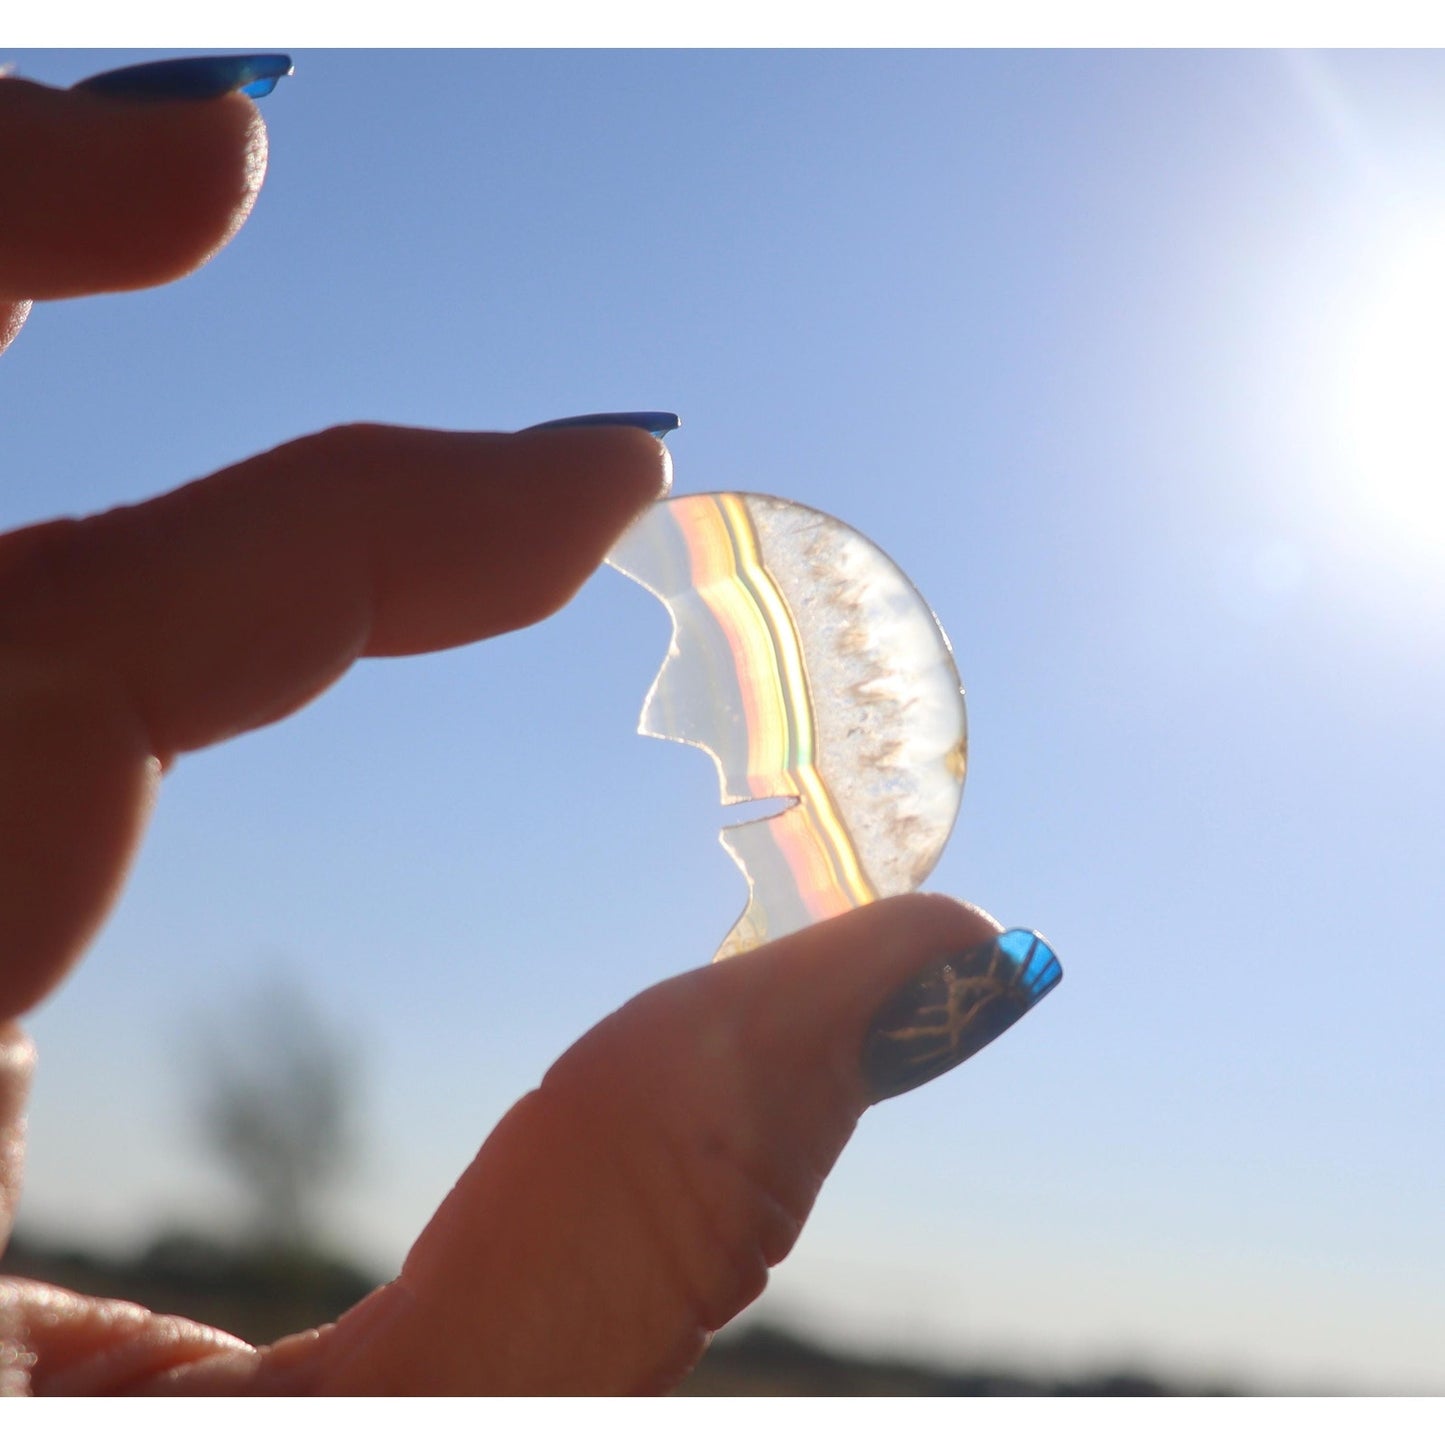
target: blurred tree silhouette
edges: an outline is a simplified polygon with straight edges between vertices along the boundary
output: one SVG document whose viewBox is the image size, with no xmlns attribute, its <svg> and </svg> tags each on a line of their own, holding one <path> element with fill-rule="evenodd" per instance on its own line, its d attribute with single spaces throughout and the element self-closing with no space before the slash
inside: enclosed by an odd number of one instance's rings
<svg viewBox="0 0 1445 1445">
<path fill-rule="evenodd" d="M 192 1079 L 198 1133 L 217 1161 L 229 1172 L 244 1203 L 254 1244 L 266 1249 L 293 1252 L 315 1248 L 326 1195 L 358 1162 L 359 1048 L 320 1012 L 305 990 L 290 980 L 269 979 L 219 1020 L 202 1024 L 197 1033 Z"/>
</svg>

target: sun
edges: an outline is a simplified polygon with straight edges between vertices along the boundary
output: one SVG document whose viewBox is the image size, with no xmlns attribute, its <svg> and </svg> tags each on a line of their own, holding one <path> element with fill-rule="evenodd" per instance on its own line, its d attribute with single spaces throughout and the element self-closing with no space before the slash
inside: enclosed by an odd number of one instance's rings
<svg viewBox="0 0 1445 1445">
<path fill-rule="evenodd" d="M 1445 223 L 1425 230 L 1417 229 L 1376 272 L 1359 317 L 1358 328 L 1348 348 L 1342 411 L 1346 442 L 1354 469 L 1365 488 L 1366 514 L 1396 534 L 1434 545 L 1445 545 Z"/>
</svg>

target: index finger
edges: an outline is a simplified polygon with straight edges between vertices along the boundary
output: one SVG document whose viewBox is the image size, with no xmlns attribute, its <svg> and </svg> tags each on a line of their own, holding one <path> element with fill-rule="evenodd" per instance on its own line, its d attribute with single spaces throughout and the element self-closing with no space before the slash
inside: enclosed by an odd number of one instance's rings
<svg viewBox="0 0 1445 1445">
<path fill-rule="evenodd" d="M 152 502 L 81 521 L 52 522 L 0 538 L 0 924 L 0 1020 L 31 1007 L 54 985 L 98 925 L 125 873 L 164 760 L 293 711 L 337 678 L 358 657 L 420 652 L 458 645 L 536 621 L 562 605 L 597 565 L 631 518 L 667 486 L 668 453 L 644 431 L 620 427 L 496 435 L 352 426 L 296 441 Z"/>
</svg>

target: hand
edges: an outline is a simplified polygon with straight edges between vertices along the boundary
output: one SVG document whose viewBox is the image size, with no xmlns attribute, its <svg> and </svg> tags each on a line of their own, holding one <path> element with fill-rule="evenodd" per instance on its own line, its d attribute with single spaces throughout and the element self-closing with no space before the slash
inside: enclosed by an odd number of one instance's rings
<svg viewBox="0 0 1445 1445">
<path fill-rule="evenodd" d="M 983 913 L 937 896 L 892 899 L 650 989 L 593 1029 L 505 1117 L 409 1253 L 402 1272 L 331 1326 L 259 1349 L 202 1325 L 21 1280 L 0 1280 L 0 1392 L 605 1393 L 667 1389 L 693 1366 L 712 1332 L 756 1296 L 796 1238 L 822 1182 L 869 1102 L 943 1072 L 1009 1024 L 1028 1005 Z M 283 718 L 337 679 L 356 658 L 444 649 L 532 623 L 564 604 L 636 513 L 667 488 L 668 454 L 645 432 L 608 426 L 494 436 L 349 425 L 290 443 L 143 505 L 0 536 L 0 897 L 6 934 L 0 977 L 0 1019 L 13 1019 L 43 999 L 78 957 L 115 897 L 167 766 L 180 753 Z M 0 80 L 0 343 L 17 333 L 32 300 L 161 284 L 203 264 L 244 222 L 264 174 L 266 133 L 254 105 L 224 84 L 208 99 L 139 100 Z M 31 1045 L 15 1023 L 0 1024 L 0 1244 L 17 1205 Z M 908 1028 L 967 976 L 982 993 L 967 1027 L 925 1029 L 937 1047 L 918 1048 Z"/>
</svg>

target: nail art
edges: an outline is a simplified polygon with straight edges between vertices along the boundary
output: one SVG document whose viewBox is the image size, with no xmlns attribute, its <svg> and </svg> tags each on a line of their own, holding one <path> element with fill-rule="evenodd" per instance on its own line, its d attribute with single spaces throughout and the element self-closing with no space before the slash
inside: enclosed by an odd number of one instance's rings
<svg viewBox="0 0 1445 1445">
<path fill-rule="evenodd" d="M 874 1103 L 910 1090 L 949 1071 L 1001 1035 L 1059 983 L 1063 972 L 1049 944 L 1039 935 L 1027 930 L 1012 930 L 969 951 L 935 962 L 897 992 L 874 1017 L 864 1048 L 862 1072 Z"/>
<path fill-rule="evenodd" d="M 656 411 L 638 412 L 613 412 L 581 415 L 548 421 L 523 429 L 534 430 L 597 426 L 631 426 L 645 430 L 659 439 L 681 426 L 680 418 L 676 414 Z"/>
<path fill-rule="evenodd" d="M 278 79 L 294 73 L 290 55 L 269 53 L 263 54 L 173 58 L 120 68 L 91 76 L 76 83 L 71 89 L 118 97 L 140 99 L 168 99 L 192 101 L 212 99 L 237 91 L 256 99 L 267 95 L 274 89 Z"/>
</svg>

